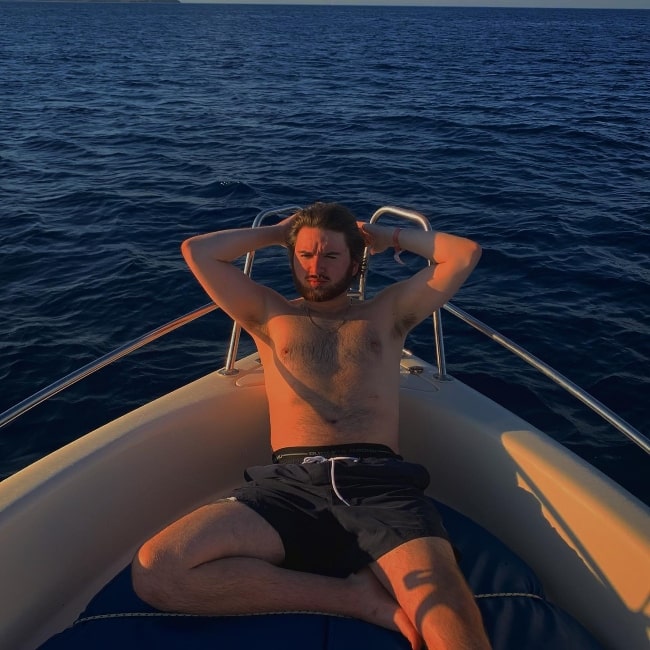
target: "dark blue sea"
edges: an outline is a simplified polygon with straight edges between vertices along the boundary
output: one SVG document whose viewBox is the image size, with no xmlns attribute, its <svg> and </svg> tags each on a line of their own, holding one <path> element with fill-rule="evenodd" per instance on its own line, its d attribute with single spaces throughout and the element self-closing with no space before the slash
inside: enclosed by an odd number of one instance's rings
<svg viewBox="0 0 650 650">
<path fill-rule="evenodd" d="M 259 210 L 321 199 L 345 202 L 365 220 L 382 204 L 404 206 L 426 213 L 434 227 L 475 238 L 485 247 L 482 262 L 453 302 L 542 358 L 648 435 L 650 422 L 650 11 L 237 5 L 0 3 L 0 411 L 110 350 L 209 301 L 182 262 L 178 245 L 188 235 L 228 227 L 249 226 Z M 223 365 L 226 317 L 215 312 L 97 374 L 0 430 L 0 477 L 4 477 L 109 419 Z M 648 458 L 630 442 L 520 361 L 447 314 L 443 316 L 449 372 L 514 409 L 650 503 Z M 287 293 L 292 287 L 283 250 L 258 256 L 254 276 Z M 412 258 L 405 272 L 388 253 L 371 259 L 369 294 L 419 267 Z M 408 347 L 429 361 L 434 359 L 429 322 L 416 329 Z"/>
</svg>

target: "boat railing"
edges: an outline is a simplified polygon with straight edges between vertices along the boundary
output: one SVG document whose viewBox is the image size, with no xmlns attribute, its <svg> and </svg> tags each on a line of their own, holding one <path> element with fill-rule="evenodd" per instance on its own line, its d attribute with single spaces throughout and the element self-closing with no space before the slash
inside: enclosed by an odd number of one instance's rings
<svg viewBox="0 0 650 650">
<path fill-rule="evenodd" d="M 233 321 L 233 327 L 224 367 L 219 372 L 226 375 L 237 374 L 235 366 L 241 331 L 241 326 L 235 321 Z M 278 208 L 261 211 L 253 221 L 252 228 L 260 227 L 266 220 L 272 217 L 287 216 L 296 212 L 301 208 L 298 206 L 287 206 Z M 250 251 L 246 254 L 243 271 L 246 275 L 251 276 L 255 255 L 255 251 Z"/>
<path fill-rule="evenodd" d="M 440 309 L 436 309 L 432 314 L 433 332 L 437 372 L 436 377 L 439 381 L 449 381 L 451 378 L 447 375 L 441 313 Z M 385 206 L 375 211 L 370 220 L 370 223 L 376 223 L 381 217 L 386 215 L 405 219 L 417 224 L 426 231 L 432 230 L 429 220 L 425 216 L 418 212 L 393 206 Z M 360 277 L 359 284 L 359 292 L 362 298 L 365 298 L 365 290 L 368 270 L 369 250 L 367 247 L 364 252 L 364 256 L 363 271 Z M 427 264 L 431 265 L 433 261 L 429 260 Z"/>
<path fill-rule="evenodd" d="M 446 311 L 483 334 L 523 360 L 581 402 L 650 455 L 650 440 L 606 406 L 567 378 L 520 346 L 468 313 L 450 303 L 446 303 L 443 307 Z M 33 408 L 101 369 L 175 330 L 219 308 L 213 302 L 192 311 L 125 344 L 49 385 L 0 414 L 0 429 Z M 451 380 L 446 371 L 443 336 L 440 310 L 436 310 L 432 316 L 433 321 L 437 372 L 434 377 L 441 382 Z M 418 224 L 426 230 L 432 230 L 428 221 L 421 213 L 390 206 L 386 206 L 376 211 L 370 219 L 372 224 L 385 215 L 404 218 Z M 234 323 L 225 365 L 219 372 L 226 375 L 236 373 L 235 363 L 241 330 L 240 325 Z M 252 226 L 257 227 L 272 216 L 288 215 L 300 208 L 292 206 L 259 212 Z M 358 288 L 351 290 L 350 295 L 364 301 L 368 267 L 368 249 L 364 253 L 363 271 L 360 277 Z M 245 258 L 244 270 L 249 276 L 252 272 L 254 253 L 250 251 Z"/>
<path fill-rule="evenodd" d="M 425 216 L 415 211 L 391 206 L 384 206 L 376 211 L 370 218 L 370 223 L 375 223 L 383 216 L 387 215 L 401 218 L 412 221 L 427 231 L 431 231 L 431 224 Z M 434 336 L 437 371 L 437 378 L 442 381 L 446 381 L 450 379 L 446 371 L 446 366 L 440 309 L 434 311 L 432 315 L 434 330 Z M 225 365 L 219 372 L 228 375 L 237 373 L 235 366 L 237 351 L 241 330 L 240 324 L 234 322 Z M 359 300 L 365 300 L 370 250 L 366 247 L 363 254 L 362 270 L 359 277 L 357 288 L 349 291 L 350 296 Z M 262 225 L 271 217 L 287 216 L 299 210 L 298 206 L 289 206 L 280 208 L 267 210 L 259 213 L 252 224 L 253 229 Z M 251 277 L 255 253 L 252 251 L 247 253 L 244 265 L 244 273 Z"/>
<path fill-rule="evenodd" d="M 30 410 L 96 372 L 169 333 L 219 308 L 215 303 L 209 303 L 192 311 L 125 344 L 72 372 L 42 389 L 0 414 L 0 428 L 20 417 Z"/>
</svg>

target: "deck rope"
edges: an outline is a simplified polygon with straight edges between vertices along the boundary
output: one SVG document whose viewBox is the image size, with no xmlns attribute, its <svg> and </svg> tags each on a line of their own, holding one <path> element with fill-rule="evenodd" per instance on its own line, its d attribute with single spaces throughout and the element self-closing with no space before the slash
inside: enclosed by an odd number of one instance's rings
<svg viewBox="0 0 650 650">
<path fill-rule="evenodd" d="M 537 594 L 522 592 L 500 592 L 498 593 L 478 594 L 474 595 L 474 599 L 495 598 L 522 597 L 536 599 L 543 601 L 546 599 Z"/>
<path fill-rule="evenodd" d="M 91 622 L 99 620 L 126 618 L 165 618 L 169 617 L 184 618 L 215 618 L 213 619 L 223 618 L 280 615 L 290 615 L 294 614 L 307 615 L 323 615 L 341 618 L 351 618 L 343 615 L 333 614 L 324 612 L 301 610 L 292 610 L 290 611 L 265 612 L 230 614 L 201 614 L 166 612 L 119 612 L 86 616 L 78 619 L 73 623 L 73 627 L 82 623 Z"/>
<path fill-rule="evenodd" d="M 307 615 L 319 615 L 332 616 L 340 618 L 351 618 L 346 616 L 324 612 L 301 610 L 293 610 L 289 611 L 246 613 L 235 614 L 217 615 L 165 612 L 118 612 L 106 614 L 101 614 L 83 617 L 76 620 L 72 625 L 75 626 L 83 623 L 101 620 L 124 618 L 161 618 L 165 617 L 188 618 L 216 618 L 280 615 L 290 615 L 294 614 Z M 530 598 L 545 601 L 543 597 L 537 594 L 521 592 L 500 592 L 496 593 L 477 594 L 473 596 L 476 599 L 499 598 Z"/>
</svg>

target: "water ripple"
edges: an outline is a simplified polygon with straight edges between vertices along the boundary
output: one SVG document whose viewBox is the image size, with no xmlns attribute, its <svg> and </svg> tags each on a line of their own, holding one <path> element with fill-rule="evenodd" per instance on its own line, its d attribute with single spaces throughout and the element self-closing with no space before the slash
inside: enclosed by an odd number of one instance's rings
<svg viewBox="0 0 650 650">
<path fill-rule="evenodd" d="M 650 290 L 650 103 L 646 63 L 650 58 L 650 12 L 369 7 L 7 3 L 3 5 L 0 182 L 2 277 L 0 337 L 1 410 L 104 352 L 207 301 L 179 256 L 179 243 L 189 235 L 222 227 L 249 225 L 259 209 L 320 199 L 344 200 L 366 219 L 379 204 L 405 205 L 428 213 L 434 226 L 479 239 L 485 251 L 481 264 L 456 301 L 534 352 L 617 409 L 639 429 L 648 423 Z M 101 422 L 220 364 L 218 339 L 229 327 L 217 316 L 190 327 L 189 342 L 175 335 L 94 378 L 85 389 L 57 399 L 1 433 L 1 476 Z M 450 323 L 448 348 L 453 372 L 508 404 L 524 405 L 528 418 L 549 428 L 553 435 L 622 475 L 640 466 L 612 433 L 544 387 L 536 377 Z M 256 274 L 283 291 L 291 291 L 283 254 L 260 255 Z M 372 260 L 371 289 L 403 277 L 389 257 Z M 411 347 L 430 360 L 430 326 L 416 330 Z M 491 378 L 493 367 L 509 373 L 503 386 Z"/>
</svg>

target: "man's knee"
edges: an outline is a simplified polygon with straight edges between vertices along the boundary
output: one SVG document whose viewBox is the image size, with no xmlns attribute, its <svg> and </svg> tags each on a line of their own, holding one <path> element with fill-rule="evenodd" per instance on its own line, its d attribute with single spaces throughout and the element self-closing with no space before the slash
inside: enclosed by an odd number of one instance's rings
<svg viewBox="0 0 650 650">
<path fill-rule="evenodd" d="M 147 603 L 158 609 L 165 610 L 170 609 L 173 594 L 179 587 L 180 567 L 164 549 L 159 548 L 154 540 L 149 540 L 138 551 L 132 561 L 131 567 L 132 585 L 137 596 Z"/>
</svg>

